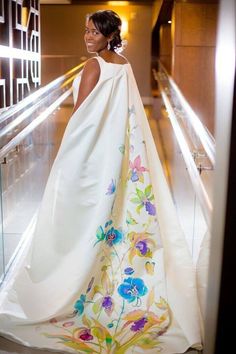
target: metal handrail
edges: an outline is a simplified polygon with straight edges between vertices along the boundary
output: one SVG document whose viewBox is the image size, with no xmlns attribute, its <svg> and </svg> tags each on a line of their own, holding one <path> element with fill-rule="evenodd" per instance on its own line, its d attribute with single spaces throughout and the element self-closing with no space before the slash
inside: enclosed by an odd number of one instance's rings
<svg viewBox="0 0 236 354">
<path fill-rule="evenodd" d="M 64 81 L 69 78 L 72 74 L 76 72 L 81 68 L 83 67 L 85 63 L 83 62 L 78 65 L 67 72 L 63 75 L 50 82 L 50 83 L 31 94 L 15 105 L 11 107 L 2 113 L 0 117 L 0 123 L 1 123 L 17 113 L 18 113 L 23 109 L 27 107 L 28 105 L 33 104 L 41 97 L 48 94 L 50 92 L 57 87 Z"/>
<path fill-rule="evenodd" d="M 41 113 L 40 113 L 38 117 L 26 127 L 12 139 L 1 149 L 0 150 L 0 161 L 3 160 L 6 155 L 11 151 L 23 140 L 38 126 L 46 119 L 47 119 L 50 114 L 69 96 L 72 92 L 72 88 L 71 88 L 65 92 L 55 101 Z"/>
<path fill-rule="evenodd" d="M 196 165 L 191 151 L 186 140 L 184 132 L 179 123 L 175 110 L 171 101 L 161 81 L 158 76 L 157 72 L 154 73 L 155 78 L 158 83 L 161 95 L 167 111 L 178 143 L 190 177 L 190 179 L 197 197 L 201 206 L 202 211 L 207 224 L 210 228 L 211 223 L 211 219 L 213 207 L 211 201 L 204 185 L 199 174 L 199 171 Z M 215 151 L 214 150 L 214 146 L 209 140 L 205 140 L 206 135 L 207 137 L 208 132 L 204 132 L 204 137 L 199 136 L 199 133 L 201 136 L 203 124 L 193 124 L 192 126 L 194 129 L 197 136 L 201 142 L 204 148 L 207 147 L 206 152 L 211 162 L 214 162 Z M 168 74 L 168 79 L 170 79 L 172 88 L 176 94 L 177 87 L 172 78 L 171 80 Z M 178 98 L 182 97 L 179 94 L 179 88 L 177 96 Z M 212 153 L 208 153 L 212 151 Z"/>
<path fill-rule="evenodd" d="M 161 69 L 165 74 L 171 86 L 179 100 L 182 106 L 188 117 L 188 120 L 190 123 L 201 143 L 208 157 L 212 164 L 213 166 L 215 163 L 215 143 L 214 139 L 210 133 L 207 129 L 202 123 L 190 106 L 180 90 L 172 78 L 171 78 L 163 65 L 159 59 L 158 64 Z"/>
<path fill-rule="evenodd" d="M 38 90 L 26 98 L 16 105 L 11 108 L 1 116 L 0 123 L 6 120 L 19 113 L 19 115 L 11 122 L 4 127 L 0 133 L 0 137 L 4 136 L 28 117 L 47 99 L 49 94 L 53 93 L 58 90 L 58 87 L 65 92 L 56 98 L 54 102 L 40 113 L 39 113 L 35 119 L 24 128 L 14 137 L 6 144 L 0 149 L 0 161 L 4 161 L 4 159 L 9 152 L 10 152 L 23 140 L 37 127 L 45 120 L 46 120 L 51 113 L 57 109 L 64 100 L 69 97 L 72 92 L 71 82 L 76 75 L 78 70 L 83 67 L 85 63 L 82 63 L 70 70 L 65 74 L 54 80 L 44 87 Z M 22 109 L 26 108 L 29 104 L 30 106 L 21 113 Z"/>
</svg>

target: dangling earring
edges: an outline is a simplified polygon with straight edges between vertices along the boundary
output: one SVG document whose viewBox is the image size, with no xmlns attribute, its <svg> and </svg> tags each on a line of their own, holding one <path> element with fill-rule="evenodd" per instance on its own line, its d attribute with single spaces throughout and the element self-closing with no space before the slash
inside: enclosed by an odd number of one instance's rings
<svg viewBox="0 0 236 354">
<path fill-rule="evenodd" d="M 107 49 L 110 50 L 111 48 L 111 46 L 109 41 L 108 40 Z"/>
</svg>

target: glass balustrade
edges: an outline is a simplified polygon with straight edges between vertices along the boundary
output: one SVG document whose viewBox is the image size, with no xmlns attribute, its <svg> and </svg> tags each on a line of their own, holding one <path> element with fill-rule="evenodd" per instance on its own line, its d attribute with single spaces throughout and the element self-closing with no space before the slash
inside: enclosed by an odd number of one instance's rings
<svg viewBox="0 0 236 354">
<path fill-rule="evenodd" d="M 41 201 L 50 170 L 56 154 L 68 119 L 72 110 L 71 106 L 62 106 L 60 110 L 56 110 L 51 116 L 36 128 L 11 151 L 7 155 L 0 166 L 1 170 L 1 187 L 2 191 L 1 206 L 2 225 L 1 234 L 1 264 L 0 268 L 2 279 L 11 264 L 21 245 L 30 226 L 32 226 L 35 216 Z"/>
<path fill-rule="evenodd" d="M 179 220 L 187 242 L 189 247 L 190 252 L 195 263 L 196 263 L 198 256 L 201 242 L 208 229 L 208 225 L 202 211 L 201 205 L 194 190 L 192 182 L 176 137 L 166 111 L 164 107 L 163 107 L 157 121 L 158 132 L 161 143 L 157 144 L 158 152 L 161 158 L 162 165 L 164 169 L 167 180 L 168 181 Z M 201 178 L 204 178 L 210 186 L 211 185 L 212 171 L 201 171 Z"/>
<path fill-rule="evenodd" d="M 213 138 L 209 132 L 201 123 L 199 119 L 191 109 L 187 102 L 172 79 L 167 73 L 161 63 L 159 63 L 159 69 L 153 73 L 157 81 L 160 97 L 155 99 L 159 103 L 156 103 L 157 110 L 156 110 L 158 138 L 157 147 L 162 163 L 172 194 L 181 226 L 185 235 L 192 256 L 195 263 L 197 262 L 202 241 L 205 235 L 210 229 L 212 209 L 212 198 L 213 176 L 215 153 L 215 143 Z"/>
<path fill-rule="evenodd" d="M 82 64 L 81 64 L 66 74 L 38 90 L 15 106 L 2 113 L 0 117 L 0 210 L 0 220 L 1 224 L 0 233 L 0 284 L 4 279 L 12 263 L 17 255 L 32 232 L 37 213 L 51 168 L 59 147 L 67 122 L 71 115 L 72 109 L 71 84 L 76 74 L 80 71 Z"/>
</svg>

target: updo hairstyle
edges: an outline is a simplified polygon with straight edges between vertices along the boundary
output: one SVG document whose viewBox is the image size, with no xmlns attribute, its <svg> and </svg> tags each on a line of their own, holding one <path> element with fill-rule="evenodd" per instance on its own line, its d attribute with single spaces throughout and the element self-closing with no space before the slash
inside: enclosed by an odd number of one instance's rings
<svg viewBox="0 0 236 354">
<path fill-rule="evenodd" d="M 92 20 L 97 30 L 99 30 L 105 37 L 109 37 L 109 35 L 113 34 L 112 40 L 108 43 L 110 43 L 110 49 L 108 50 L 114 51 L 118 48 L 122 47 L 122 41 L 120 35 L 122 22 L 119 16 L 114 11 L 110 10 L 100 10 L 92 14 L 88 15 L 88 20 Z"/>
</svg>

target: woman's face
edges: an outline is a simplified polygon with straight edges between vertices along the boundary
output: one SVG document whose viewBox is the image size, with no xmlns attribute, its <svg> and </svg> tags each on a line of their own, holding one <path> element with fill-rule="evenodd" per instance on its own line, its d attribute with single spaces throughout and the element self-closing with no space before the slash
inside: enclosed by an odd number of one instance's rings
<svg viewBox="0 0 236 354">
<path fill-rule="evenodd" d="M 86 22 L 85 34 L 84 37 L 86 46 L 89 53 L 98 53 L 102 50 L 106 48 L 107 48 L 108 40 L 99 30 L 97 30 L 92 20 L 90 20 Z"/>
</svg>

